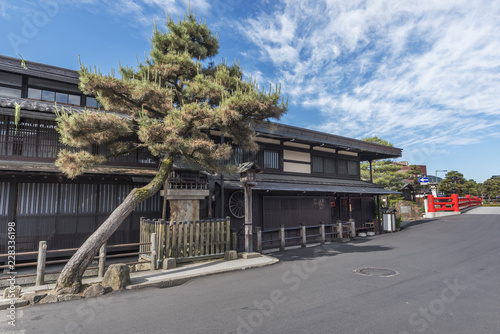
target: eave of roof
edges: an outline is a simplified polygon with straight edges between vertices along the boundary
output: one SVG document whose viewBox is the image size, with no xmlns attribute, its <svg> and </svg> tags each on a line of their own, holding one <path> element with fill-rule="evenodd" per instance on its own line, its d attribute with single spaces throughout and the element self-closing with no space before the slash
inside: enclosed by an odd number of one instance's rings
<svg viewBox="0 0 500 334">
<path fill-rule="evenodd" d="M 333 179 L 314 177 L 290 175 L 268 174 L 257 174 L 257 179 L 256 186 L 252 188 L 256 190 L 308 192 L 337 193 L 344 193 L 367 194 L 374 195 L 378 194 L 382 195 L 397 194 L 398 192 L 386 189 L 379 185 L 359 180 Z M 230 175 L 225 178 L 224 183 L 224 187 L 228 189 L 241 189 L 238 176 Z M 220 183 L 217 178 L 216 182 Z"/>
<path fill-rule="evenodd" d="M 59 67 L 30 61 L 26 61 L 27 69 L 23 69 L 21 66 L 21 59 L 0 55 L 0 70 L 2 70 L 20 74 L 25 74 L 30 76 L 59 81 L 75 84 L 79 84 L 79 75 L 77 71 Z"/>
<path fill-rule="evenodd" d="M 59 174 L 61 173 L 54 163 L 43 162 L 11 161 L 2 160 L 0 166 L 0 171 L 7 172 L 19 172 L 42 173 L 49 173 L 51 174 L 55 173 Z M 144 176 L 153 177 L 157 174 L 157 168 L 137 167 L 110 166 L 104 165 L 100 165 L 86 170 L 85 174 L 114 175 Z"/>
<path fill-rule="evenodd" d="M 264 124 L 254 128 L 258 134 L 270 136 L 274 138 L 279 138 L 292 139 L 319 146 L 325 145 L 340 149 L 358 153 L 362 161 L 375 160 L 391 158 L 397 158 L 402 156 L 402 149 L 400 148 L 386 146 L 367 142 L 359 140 L 340 136 L 299 127 L 275 123 L 270 126 Z"/>
</svg>

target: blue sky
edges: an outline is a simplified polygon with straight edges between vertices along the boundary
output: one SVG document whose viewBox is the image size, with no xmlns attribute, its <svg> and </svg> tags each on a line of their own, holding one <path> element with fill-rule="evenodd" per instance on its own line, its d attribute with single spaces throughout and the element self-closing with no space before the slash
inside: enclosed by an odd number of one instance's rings
<svg viewBox="0 0 500 334">
<path fill-rule="evenodd" d="M 220 37 L 221 48 L 217 59 L 239 60 L 246 73 L 266 87 L 271 83 L 281 83 L 283 93 L 289 97 L 289 113 L 282 119 L 283 123 L 360 139 L 376 135 L 404 149 L 403 159 L 413 164 L 427 164 L 429 174 L 434 175 L 435 170 L 456 170 L 479 182 L 500 173 L 500 1 L 424 0 L 374 0 L 370 1 L 346 0 L 191 0 L 191 7 Z M 189 0 L 31 0 L 0 0 L 0 54 L 16 57 L 19 53 L 24 59 L 78 70 L 78 54 L 85 65 L 98 65 L 103 73 L 119 64 L 135 65 L 148 51 L 154 18 L 162 26 L 165 22 L 165 9 L 172 17 L 183 16 Z"/>
</svg>

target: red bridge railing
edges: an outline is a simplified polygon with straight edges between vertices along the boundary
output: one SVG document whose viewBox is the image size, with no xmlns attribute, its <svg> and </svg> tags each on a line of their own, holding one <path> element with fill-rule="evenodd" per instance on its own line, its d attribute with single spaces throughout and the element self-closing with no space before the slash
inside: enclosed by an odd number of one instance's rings
<svg viewBox="0 0 500 334">
<path fill-rule="evenodd" d="M 482 206 L 482 199 L 476 196 L 471 198 L 469 194 L 464 197 L 460 197 L 459 198 L 457 194 L 453 194 L 449 197 L 435 197 L 432 195 L 427 195 L 428 207 L 428 212 L 437 212 L 446 211 L 459 212 L 464 209 L 477 206 Z"/>
</svg>

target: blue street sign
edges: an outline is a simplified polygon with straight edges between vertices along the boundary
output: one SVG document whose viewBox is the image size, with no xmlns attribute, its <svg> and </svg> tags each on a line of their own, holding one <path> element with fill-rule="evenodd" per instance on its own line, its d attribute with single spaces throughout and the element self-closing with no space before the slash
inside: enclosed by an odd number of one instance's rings
<svg viewBox="0 0 500 334">
<path fill-rule="evenodd" d="M 427 177 L 423 177 L 419 178 L 419 183 L 423 184 L 428 183 L 429 183 L 429 178 Z"/>
</svg>

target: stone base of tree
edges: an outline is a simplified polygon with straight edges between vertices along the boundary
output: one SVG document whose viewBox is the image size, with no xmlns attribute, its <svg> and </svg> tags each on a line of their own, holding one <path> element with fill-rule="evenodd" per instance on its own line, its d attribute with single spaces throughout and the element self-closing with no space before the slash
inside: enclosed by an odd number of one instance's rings
<svg viewBox="0 0 500 334">
<path fill-rule="evenodd" d="M 11 289 L 10 287 L 5 289 L 3 293 L 3 299 L 8 299 L 19 298 L 21 294 L 21 290 L 22 290 L 21 286 L 15 286 Z"/>
<path fill-rule="evenodd" d="M 41 300 L 47 296 L 47 293 L 38 294 L 35 292 L 26 292 L 21 296 L 20 300 L 26 300 L 31 305 L 33 305 L 40 302 Z"/>
<path fill-rule="evenodd" d="M 84 291 L 83 296 L 85 298 L 89 298 L 94 297 L 101 296 L 111 291 L 113 289 L 109 288 L 105 288 L 100 284 L 94 284 L 90 286 Z"/>
<path fill-rule="evenodd" d="M 51 294 L 47 294 L 44 298 L 40 300 L 39 304 L 44 304 L 55 303 L 59 301 L 58 296 Z"/>
</svg>

